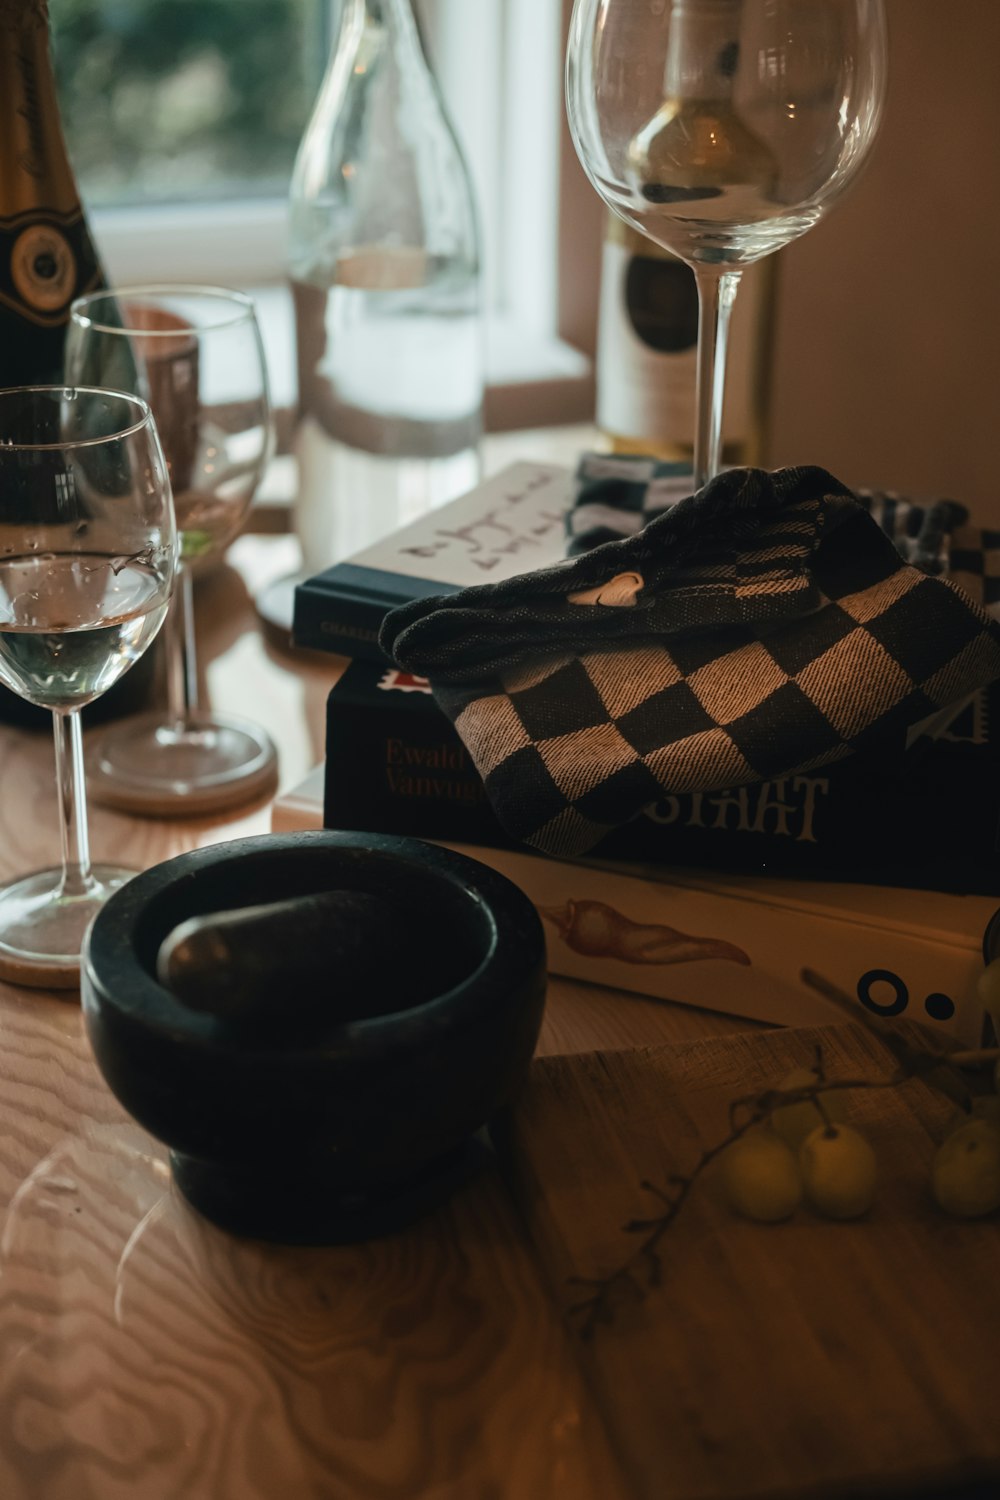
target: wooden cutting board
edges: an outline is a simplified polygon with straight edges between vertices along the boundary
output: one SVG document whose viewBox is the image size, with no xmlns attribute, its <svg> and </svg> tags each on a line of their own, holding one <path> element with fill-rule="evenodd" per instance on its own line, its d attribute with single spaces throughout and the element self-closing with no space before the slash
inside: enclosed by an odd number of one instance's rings
<svg viewBox="0 0 1000 1500">
<path fill-rule="evenodd" d="M 935 1483 L 952 1495 L 960 1480 L 980 1479 L 983 1496 L 1000 1495 L 1000 1215 L 974 1222 L 952 1220 L 935 1209 L 928 1188 L 929 1161 L 953 1108 L 919 1081 L 898 1088 L 850 1094 L 850 1120 L 864 1128 L 878 1155 L 882 1180 L 875 1206 L 863 1222 L 832 1222 L 802 1208 L 786 1223 L 765 1226 L 737 1219 L 726 1207 L 710 1170 L 662 1240 L 662 1284 L 639 1301 L 624 1299 L 611 1323 L 574 1342 L 623 1469 L 641 1500 L 750 1500 L 823 1495 L 914 1494 Z M 890 1053 L 863 1027 L 748 1034 L 637 1051 L 539 1059 L 502 1151 L 506 1169 L 552 1290 L 564 1311 L 582 1295 L 568 1278 L 604 1275 L 624 1262 L 635 1241 L 620 1226 L 655 1209 L 655 1200 L 638 1184 L 689 1171 L 701 1151 L 725 1136 L 731 1100 L 778 1083 L 791 1067 L 810 1063 L 821 1040 L 829 1077 L 885 1077 L 894 1070 Z"/>
</svg>

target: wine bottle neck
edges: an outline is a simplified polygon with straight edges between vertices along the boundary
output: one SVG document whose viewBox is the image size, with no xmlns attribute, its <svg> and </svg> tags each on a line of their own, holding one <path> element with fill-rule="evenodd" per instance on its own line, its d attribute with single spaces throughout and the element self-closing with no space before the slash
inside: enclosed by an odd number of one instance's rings
<svg viewBox="0 0 1000 1500">
<path fill-rule="evenodd" d="M 50 55 L 45 0 L 0 0 L 0 219 L 8 219 L 41 206 L 57 214 L 71 214 L 79 208 L 79 201 L 63 138 Z"/>
<path fill-rule="evenodd" d="M 0 0 L 0 28 L 22 29 L 26 26 L 40 25 L 44 27 L 48 26 L 48 0 Z"/>
<path fill-rule="evenodd" d="M 732 96 L 733 80 L 739 56 L 739 40 L 743 0 L 674 0 L 665 69 L 664 90 L 668 99 L 728 101 Z"/>
<path fill-rule="evenodd" d="M 328 64 L 327 77 L 338 91 L 344 86 L 334 80 L 343 62 L 350 59 L 351 72 L 362 79 L 390 57 L 407 72 L 430 73 L 421 31 L 410 0 L 346 0 L 342 7 L 339 32 Z"/>
<path fill-rule="evenodd" d="M 365 24 L 390 33 L 401 38 L 412 39 L 420 49 L 421 45 L 420 30 L 411 0 L 354 0 L 354 5 L 363 15 Z M 345 25 L 350 23 L 345 14 Z"/>
</svg>

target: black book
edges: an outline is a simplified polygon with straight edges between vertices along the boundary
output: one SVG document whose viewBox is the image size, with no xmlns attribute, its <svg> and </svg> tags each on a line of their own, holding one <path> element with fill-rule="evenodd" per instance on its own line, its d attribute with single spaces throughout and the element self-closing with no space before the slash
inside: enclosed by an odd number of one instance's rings
<svg viewBox="0 0 1000 1500">
<path fill-rule="evenodd" d="M 587 857 L 640 864 L 984 894 L 1000 893 L 1000 684 L 995 684 L 911 731 L 909 748 L 884 759 L 858 756 L 808 773 L 724 791 L 667 795 L 632 821 L 608 834 Z M 452 724 L 435 703 L 425 680 L 389 667 L 354 660 L 331 691 L 328 701 L 324 812 L 325 826 L 396 833 L 499 848 L 521 848 L 498 824 L 472 761 Z"/>
</svg>

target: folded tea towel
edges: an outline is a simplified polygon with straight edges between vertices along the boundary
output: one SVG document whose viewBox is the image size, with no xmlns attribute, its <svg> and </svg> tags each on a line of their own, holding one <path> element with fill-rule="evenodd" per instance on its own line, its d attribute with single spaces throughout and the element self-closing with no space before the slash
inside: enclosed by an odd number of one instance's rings
<svg viewBox="0 0 1000 1500">
<path fill-rule="evenodd" d="M 607 833 L 671 791 L 717 790 L 801 773 L 882 744 L 902 747 L 906 729 L 1000 675 L 1000 628 L 962 587 L 907 563 L 863 503 L 822 468 L 729 469 L 695 494 L 669 503 L 635 535 L 598 545 L 549 569 L 409 604 L 386 615 L 379 642 L 401 668 L 428 677 L 437 700 L 456 725 L 503 826 L 526 844 L 561 856 L 585 852 Z"/>
</svg>

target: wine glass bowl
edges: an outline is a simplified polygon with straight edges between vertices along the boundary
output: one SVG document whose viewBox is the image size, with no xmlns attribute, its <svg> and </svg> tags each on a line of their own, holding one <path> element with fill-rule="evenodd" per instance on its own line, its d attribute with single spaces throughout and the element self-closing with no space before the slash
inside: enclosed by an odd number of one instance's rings
<svg viewBox="0 0 1000 1500">
<path fill-rule="evenodd" d="M 581 163 L 601 197 L 624 220 L 694 268 L 701 307 L 694 479 L 698 486 L 717 472 L 727 321 L 742 269 L 807 232 L 854 181 L 873 148 L 885 93 L 886 37 L 882 0 L 575 0 L 566 63 L 566 99 L 571 132 Z"/>
<path fill-rule="evenodd" d="M 263 729 L 242 719 L 222 718 L 200 707 L 196 659 L 192 575 L 216 561 L 240 529 L 274 446 L 264 353 L 252 298 L 226 288 L 152 285 L 92 294 L 72 304 L 66 363 L 73 378 L 94 380 L 142 395 L 152 408 L 170 471 L 182 551 L 178 601 L 167 625 L 167 707 L 112 727 L 92 742 L 88 759 L 89 784 L 96 800 L 134 812 L 167 815 L 209 811 L 245 802 L 273 786 L 277 753 Z"/>
<path fill-rule="evenodd" d="M 79 713 L 118 680 L 149 646 L 167 614 L 177 561 L 177 542 L 166 466 L 148 405 L 134 396 L 101 389 L 44 387 L 0 390 L 0 682 L 28 702 L 53 710 L 63 864 L 0 888 L 0 975 L 20 982 L 64 986 L 76 984 L 84 929 L 108 896 L 135 872 L 115 866 L 90 864 Z"/>
<path fill-rule="evenodd" d="M 136 387 L 152 408 L 170 472 L 183 562 L 190 565 L 219 554 L 237 534 L 272 451 L 272 434 L 262 348 L 252 299 L 242 293 L 211 287 L 152 286 L 127 291 L 95 293 L 74 304 L 69 364 L 74 377 L 117 373 L 128 388 Z"/>
</svg>

